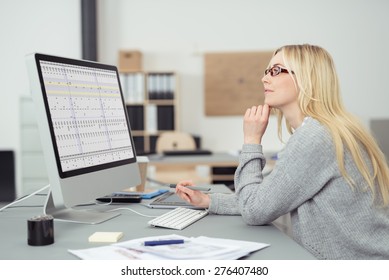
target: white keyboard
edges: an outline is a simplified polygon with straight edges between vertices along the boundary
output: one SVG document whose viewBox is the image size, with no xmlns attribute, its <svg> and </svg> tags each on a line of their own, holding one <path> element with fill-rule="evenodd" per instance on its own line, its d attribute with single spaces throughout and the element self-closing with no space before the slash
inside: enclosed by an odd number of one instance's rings
<svg viewBox="0 0 389 280">
<path fill-rule="evenodd" d="M 157 227 L 161 227 L 179 230 L 181 230 L 192 224 L 207 215 L 209 211 L 205 210 L 190 209 L 182 207 L 178 207 L 148 222 L 148 224 Z"/>
</svg>

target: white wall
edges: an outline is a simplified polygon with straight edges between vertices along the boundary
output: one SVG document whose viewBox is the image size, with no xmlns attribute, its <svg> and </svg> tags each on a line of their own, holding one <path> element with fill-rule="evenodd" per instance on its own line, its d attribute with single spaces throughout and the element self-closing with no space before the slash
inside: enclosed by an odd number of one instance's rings
<svg viewBox="0 0 389 280">
<path fill-rule="evenodd" d="M 239 150 L 242 142 L 242 117 L 206 117 L 204 113 L 203 68 L 203 58 L 201 53 L 215 51 L 250 51 L 273 50 L 281 45 L 299 43 L 319 44 L 332 54 L 337 66 L 346 107 L 358 116 L 367 125 L 370 118 L 379 117 L 389 117 L 389 85 L 386 81 L 389 77 L 389 18 L 387 14 L 389 10 L 389 2 L 385 0 L 319 0 L 280 0 L 276 1 L 260 0 L 197 0 L 193 1 L 171 0 L 117 0 L 117 1 L 99 1 L 100 39 L 99 37 L 100 60 L 106 63 L 116 64 L 118 49 L 139 49 L 144 53 L 144 70 L 173 70 L 179 74 L 181 82 L 181 130 L 202 135 L 204 147 L 216 150 Z M 281 148 L 276 135 L 276 123 L 273 118 L 263 142 L 266 150 L 275 150 Z"/>
<path fill-rule="evenodd" d="M 29 96 L 29 83 L 25 65 L 24 56 L 29 53 L 38 52 L 81 58 L 81 9 L 80 0 L 9 0 L 0 0 L 0 34 L 1 38 L 0 49 L 0 80 L 1 84 L 0 95 L 0 149 L 12 149 L 16 151 L 18 156 L 20 143 L 19 122 L 19 96 Z"/>
<path fill-rule="evenodd" d="M 116 64 L 118 49 L 140 49 L 144 54 L 144 70 L 174 70 L 181 76 L 181 118 L 182 130 L 202 135 L 204 147 L 216 150 L 235 150 L 241 148 L 242 136 L 241 117 L 205 117 L 203 106 L 203 61 L 201 53 L 211 51 L 223 51 L 268 50 L 290 43 L 306 43 L 318 44 L 328 49 L 335 59 L 341 81 L 346 106 L 366 123 L 370 118 L 389 117 L 389 85 L 386 81 L 389 77 L 389 16 L 389 2 L 385 0 L 293 0 L 266 1 L 262 0 L 127 0 L 105 1 L 99 0 L 99 54 L 102 62 Z M 0 0 L 0 85 L 0 149 L 10 149 L 19 150 L 19 96 L 29 95 L 27 75 L 24 64 L 24 54 L 37 51 L 77 58 L 81 58 L 81 39 L 80 0 Z M 273 119 L 264 140 L 265 150 L 279 149 L 280 145 L 276 137 L 275 123 Z"/>
</svg>

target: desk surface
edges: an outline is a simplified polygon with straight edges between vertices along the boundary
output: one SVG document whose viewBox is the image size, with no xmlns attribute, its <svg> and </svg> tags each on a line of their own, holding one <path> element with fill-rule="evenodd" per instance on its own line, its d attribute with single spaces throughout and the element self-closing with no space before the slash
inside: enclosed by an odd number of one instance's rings
<svg viewBox="0 0 389 280">
<path fill-rule="evenodd" d="M 92 225 L 54 221 L 54 244 L 43 246 L 28 246 L 27 241 L 27 220 L 35 215 L 40 215 L 42 207 L 20 207 L 5 209 L 0 215 L 1 238 L 0 243 L 0 259 L 38 259 L 42 260 L 49 259 L 78 259 L 73 255 L 69 253 L 67 249 L 81 249 L 107 245 L 100 243 L 88 243 L 88 237 L 96 231 L 120 231 L 125 234 L 120 241 L 124 241 L 147 236 L 177 234 L 189 237 L 204 236 L 261 242 L 271 244 L 271 246 L 256 252 L 246 257 L 246 259 L 265 259 L 269 260 L 278 259 L 315 259 L 312 255 L 290 238 L 272 225 L 260 226 L 249 226 L 244 223 L 240 216 L 209 215 L 181 231 L 149 227 L 147 223 L 151 218 L 144 217 L 127 210 L 118 210 L 123 214 L 98 225 Z M 170 210 L 148 208 L 140 204 L 96 206 L 100 209 L 105 210 L 123 207 L 128 207 L 145 215 L 156 216 Z M 43 205 L 45 196 L 34 196 L 14 206 L 20 206 Z"/>
<path fill-rule="evenodd" d="M 216 152 L 209 155 L 198 155 L 176 156 L 166 156 L 157 154 L 148 156 L 149 160 L 149 164 L 154 166 L 163 165 L 163 166 L 170 165 L 181 165 L 179 166 L 188 165 L 197 165 L 220 166 L 220 167 L 227 166 L 237 166 L 239 162 L 238 156 L 227 153 Z"/>
</svg>

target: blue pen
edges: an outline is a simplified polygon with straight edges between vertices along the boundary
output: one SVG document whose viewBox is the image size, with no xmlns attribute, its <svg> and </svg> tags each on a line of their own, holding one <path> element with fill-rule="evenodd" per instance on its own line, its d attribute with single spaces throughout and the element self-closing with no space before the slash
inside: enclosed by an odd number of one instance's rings
<svg viewBox="0 0 389 280">
<path fill-rule="evenodd" d="M 144 242 L 144 246 L 154 246 L 165 245 L 180 244 L 184 243 L 184 240 L 182 239 L 172 239 L 170 240 L 164 240 L 146 241 Z"/>
</svg>

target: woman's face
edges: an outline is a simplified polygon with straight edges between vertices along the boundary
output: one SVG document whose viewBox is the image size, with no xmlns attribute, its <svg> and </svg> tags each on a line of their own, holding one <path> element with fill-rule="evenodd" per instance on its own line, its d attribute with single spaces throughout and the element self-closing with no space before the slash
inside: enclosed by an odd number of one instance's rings
<svg viewBox="0 0 389 280">
<path fill-rule="evenodd" d="M 271 107 L 279 109 L 285 114 L 292 110 L 296 110 L 300 111 L 298 104 L 298 92 L 292 77 L 289 73 L 285 72 L 281 72 L 277 75 L 271 76 L 271 71 L 262 78 L 264 86 L 265 92 L 264 90 L 265 99 L 264 103 L 269 105 Z M 282 56 L 282 51 L 276 54 L 270 61 L 270 67 L 278 66 L 286 70 L 286 68 Z M 272 72 L 275 74 L 276 70 Z"/>
</svg>

